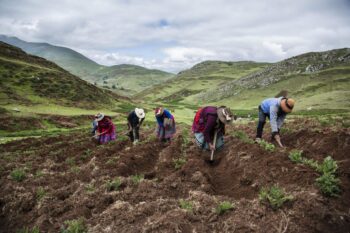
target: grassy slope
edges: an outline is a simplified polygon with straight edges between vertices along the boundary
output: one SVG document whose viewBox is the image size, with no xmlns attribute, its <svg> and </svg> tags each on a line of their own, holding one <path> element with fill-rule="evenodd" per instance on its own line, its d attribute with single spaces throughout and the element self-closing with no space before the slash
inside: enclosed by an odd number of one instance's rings
<svg viewBox="0 0 350 233">
<path fill-rule="evenodd" d="M 0 87 L 1 91 L 0 100 L 1 105 L 21 104 L 24 105 L 35 105 L 39 104 L 44 105 L 54 104 L 62 106 L 90 108 L 94 108 L 98 106 L 107 106 L 116 101 L 117 96 L 107 91 L 103 91 L 71 74 L 53 63 L 41 58 L 29 55 L 17 48 L 1 42 L 0 45 L 1 49 L 0 56 L 0 72 L 1 76 L 0 83 Z"/>
<path fill-rule="evenodd" d="M 251 109 L 256 107 L 262 99 L 273 96 L 283 89 L 289 90 L 289 96 L 294 97 L 297 101 L 296 110 L 304 110 L 311 107 L 313 109 L 343 109 L 348 111 L 350 108 L 349 98 L 350 100 L 350 62 L 349 57 L 342 59 L 350 54 L 349 49 L 341 49 L 318 53 L 310 53 L 291 58 L 272 65 L 261 71 L 247 76 L 235 81 L 227 83 L 214 92 L 201 93 L 202 102 L 208 102 L 214 104 L 222 103 L 238 109 Z M 309 65 L 317 69 L 311 72 L 306 70 Z"/>
<path fill-rule="evenodd" d="M 15 37 L 8 37 L 0 34 L 0 41 L 7 43 L 20 48 L 27 52 L 27 53 L 42 57 L 57 64 L 67 70 L 73 74 L 78 76 L 83 77 L 94 71 L 98 69 L 102 66 L 91 60 L 79 53 L 71 49 L 63 47 L 57 46 L 52 45 L 47 43 L 36 43 L 26 42 L 19 39 Z"/>
<path fill-rule="evenodd" d="M 190 104 L 196 103 L 195 99 L 197 93 L 209 90 L 215 90 L 220 85 L 228 81 L 234 80 L 242 76 L 253 72 L 259 70 L 267 65 L 267 63 L 243 62 L 233 62 L 211 61 L 207 61 L 196 65 L 191 69 L 181 72 L 174 78 L 165 83 L 156 86 L 140 93 L 137 97 L 142 97 L 144 100 L 152 102 L 154 101 L 166 103 L 171 103 L 175 104 L 181 102 L 181 103 Z"/>
<path fill-rule="evenodd" d="M 125 95 L 131 95 L 139 92 L 151 86 L 158 84 L 167 80 L 173 77 L 173 74 L 158 70 L 147 69 L 143 67 L 134 65 L 125 65 L 117 65 L 109 67 L 104 67 L 93 73 L 89 76 L 89 81 L 98 83 L 97 85 L 103 86 Z"/>
<path fill-rule="evenodd" d="M 0 35 L 0 40 L 20 48 L 27 52 L 27 53 L 42 57 L 55 63 L 62 67 L 73 74 L 89 82 L 94 83 L 96 82 L 99 86 L 106 88 L 123 95 L 130 95 L 140 91 L 153 85 L 164 81 L 174 76 L 173 74 L 157 70 L 151 70 L 143 67 L 131 65 L 118 65 L 109 67 L 100 65 L 79 53 L 71 49 L 53 45 L 46 43 L 32 43 L 23 41 L 15 37 L 11 37 Z M 116 88 L 112 88 L 114 84 Z"/>
<path fill-rule="evenodd" d="M 179 121 L 190 123 L 193 118 L 194 112 L 199 106 L 208 105 L 226 105 L 231 107 L 241 114 L 255 112 L 257 106 L 264 98 L 271 97 L 277 94 L 280 90 L 287 89 L 290 96 L 297 100 L 296 113 L 303 114 L 310 106 L 314 113 L 320 113 L 348 112 L 350 108 L 350 82 L 349 49 L 341 49 L 318 53 L 308 53 L 273 64 L 238 62 L 233 63 L 210 61 L 201 63 L 188 70 L 182 72 L 169 82 L 159 85 L 142 92 L 138 96 L 146 105 L 150 108 L 156 105 L 163 105 L 173 111 Z M 306 72 L 306 68 L 311 65 L 313 72 Z"/>
</svg>

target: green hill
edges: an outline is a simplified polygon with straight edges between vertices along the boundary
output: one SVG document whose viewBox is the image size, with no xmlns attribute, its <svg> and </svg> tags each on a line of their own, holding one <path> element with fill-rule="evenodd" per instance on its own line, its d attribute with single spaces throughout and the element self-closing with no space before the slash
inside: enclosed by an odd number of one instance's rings
<svg viewBox="0 0 350 233">
<path fill-rule="evenodd" d="M 19 39 L 15 37 L 9 37 L 4 35 L 0 35 L 0 40 L 6 43 L 20 48 L 26 52 L 30 54 L 42 57 L 57 64 L 73 74 L 80 77 L 84 77 L 89 74 L 97 70 L 102 66 L 91 60 L 79 53 L 71 49 L 63 47 L 57 46 L 52 45 L 47 43 L 33 43 L 24 41 Z"/>
<path fill-rule="evenodd" d="M 126 65 L 106 66 L 100 65 L 79 53 L 71 49 L 53 45 L 46 43 L 33 43 L 24 41 L 17 38 L 3 35 L 0 35 L 0 41 L 7 43 L 20 48 L 30 54 L 42 57 L 57 64 L 73 74 L 91 83 L 94 83 L 99 86 L 124 95 L 131 95 L 154 85 L 165 81 L 174 76 L 173 74 L 158 70 L 147 69 L 143 67 L 132 65 Z"/>
<path fill-rule="evenodd" d="M 155 85 L 166 81 L 175 75 L 159 70 L 149 69 L 139 66 L 133 65 L 123 64 L 109 67 L 105 67 L 101 68 L 96 72 L 91 74 L 89 81 L 93 82 L 100 86 L 113 90 L 121 94 L 126 95 L 131 95 L 139 92 L 145 89 Z"/>
<path fill-rule="evenodd" d="M 195 104 L 200 101 L 195 98 L 196 94 L 205 91 L 216 90 L 221 85 L 229 81 L 235 80 L 245 75 L 256 71 L 266 67 L 269 63 L 259 63 L 248 61 L 234 62 L 212 61 L 206 61 L 196 65 L 190 69 L 181 72 L 174 78 L 165 83 L 156 86 L 146 90 L 138 95 L 136 95 L 144 100 L 154 102 L 152 101 L 175 104 L 180 102 L 190 104 Z"/>
<path fill-rule="evenodd" d="M 87 108 L 94 108 L 109 105 L 116 102 L 118 96 L 108 91 L 104 91 L 89 83 L 78 78 L 55 64 L 44 59 L 36 56 L 29 55 L 17 48 L 0 41 L 0 103 L 2 106 L 13 105 L 39 105 L 37 104 L 47 105 L 51 104 L 65 106 Z"/>
<path fill-rule="evenodd" d="M 350 97 L 350 49 L 345 48 L 323 52 L 316 52 L 308 53 L 293 57 L 271 65 L 259 71 L 244 76 L 239 79 L 227 82 L 222 85 L 214 91 L 206 91 L 202 92 L 198 95 L 199 103 L 222 103 L 240 109 L 248 109 L 255 108 L 262 99 L 276 95 L 280 90 L 285 89 L 289 91 L 289 96 L 294 97 L 297 101 L 296 110 L 315 109 L 341 109 L 350 110 L 350 105 L 349 101 Z"/>
<path fill-rule="evenodd" d="M 231 62 L 207 61 L 196 65 L 190 69 L 179 73 L 176 77 L 166 83 L 158 85 L 143 92 L 137 95 L 147 102 L 154 102 L 175 108 L 185 106 L 194 109 L 198 106 L 203 105 L 219 105 L 223 104 L 236 109 L 255 109 L 264 98 L 275 96 L 279 91 L 284 89 L 289 91 L 289 95 L 297 99 L 296 110 L 317 109 L 350 109 L 350 81 L 350 49 L 345 48 L 323 52 L 316 52 L 308 53 L 293 57 L 273 64 L 248 62 Z"/>
</svg>

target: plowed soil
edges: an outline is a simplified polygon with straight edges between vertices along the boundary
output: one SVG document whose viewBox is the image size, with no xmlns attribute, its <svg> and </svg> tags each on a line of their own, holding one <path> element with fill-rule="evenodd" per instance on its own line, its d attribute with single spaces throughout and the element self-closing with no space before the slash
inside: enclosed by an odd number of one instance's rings
<svg viewBox="0 0 350 233">
<path fill-rule="evenodd" d="M 214 164 L 208 162 L 209 153 L 201 151 L 194 145 L 191 135 L 188 143 L 184 134 L 184 126 L 179 128 L 179 132 L 169 145 L 157 141 L 144 131 L 142 135 L 143 142 L 135 146 L 128 141 L 118 140 L 107 145 L 96 145 L 89 136 L 82 133 L 46 138 L 27 139 L 1 145 L 0 168 L 1 179 L 0 200 L 0 232 L 14 232 L 25 227 L 31 228 L 37 226 L 43 232 L 59 232 L 64 226 L 65 220 L 82 219 L 90 232 L 335 232 L 350 232 L 350 134 L 348 129 L 318 128 L 307 122 L 290 122 L 281 137 L 287 148 L 270 152 L 256 144 L 250 144 L 232 135 L 239 130 L 245 132 L 249 137 L 254 138 L 255 132 L 255 122 L 249 124 L 230 126 L 225 137 L 226 144 L 223 150 L 216 152 Z M 304 157 L 312 158 L 320 162 L 329 155 L 337 161 L 339 167 L 337 174 L 341 181 L 341 193 L 339 197 L 325 197 L 314 183 L 319 174 L 308 166 L 291 162 L 287 155 L 294 149 L 303 150 Z M 276 184 L 295 198 L 276 210 L 259 201 L 259 190 L 264 187 L 269 187 Z M 228 201 L 234 203 L 234 209 L 221 214 L 214 211 L 221 201 Z M 10 174 L 16 168 L 23 168 L 27 176 L 21 183 L 13 179 Z M 121 186 L 116 190 L 107 189 L 107 182 L 117 177 L 121 179 Z M 180 208 L 179 199 L 187 200 L 193 205 L 192 211 Z M 187 160 L 182 167 L 176 169 L 174 160 L 184 156 Z M 144 179 L 139 182 L 132 178 L 136 175 L 143 175 Z M 44 194 L 40 196 L 38 189 L 44 190 Z M 268 141 L 268 132 L 264 133 Z"/>
</svg>

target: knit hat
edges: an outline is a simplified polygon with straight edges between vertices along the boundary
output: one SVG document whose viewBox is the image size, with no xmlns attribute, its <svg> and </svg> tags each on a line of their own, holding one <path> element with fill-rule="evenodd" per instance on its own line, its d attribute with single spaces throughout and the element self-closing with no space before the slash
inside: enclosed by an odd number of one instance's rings
<svg viewBox="0 0 350 233">
<path fill-rule="evenodd" d="M 289 98 L 283 98 L 281 101 L 281 105 L 280 103 L 282 110 L 286 113 L 291 113 L 294 106 L 295 102 L 293 99 Z"/>
<path fill-rule="evenodd" d="M 137 117 L 140 119 L 145 118 L 145 113 L 143 109 L 139 108 L 135 108 L 135 112 Z"/>
<path fill-rule="evenodd" d="M 97 113 L 99 114 L 95 115 L 95 117 L 97 121 L 101 121 L 104 117 L 104 114 L 102 113 Z"/>
<path fill-rule="evenodd" d="M 221 122 L 225 124 L 230 124 L 232 122 L 233 118 L 233 114 L 231 110 L 229 110 L 231 109 L 223 106 L 221 108 L 220 106 L 217 110 L 218 117 Z"/>
</svg>

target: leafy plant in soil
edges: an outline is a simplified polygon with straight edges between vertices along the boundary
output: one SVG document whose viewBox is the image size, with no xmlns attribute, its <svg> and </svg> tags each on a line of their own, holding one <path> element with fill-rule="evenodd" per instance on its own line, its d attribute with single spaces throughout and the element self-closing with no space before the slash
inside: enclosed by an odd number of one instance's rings
<svg viewBox="0 0 350 233">
<path fill-rule="evenodd" d="M 186 162 L 186 159 L 184 158 L 179 158 L 177 159 L 173 159 L 174 165 L 176 170 L 180 169 Z"/>
<path fill-rule="evenodd" d="M 62 230 L 61 229 L 61 233 L 86 233 L 87 231 L 87 229 L 84 223 L 83 219 L 80 219 L 76 220 L 68 220 L 64 222 L 65 224 L 65 228 L 64 226 Z"/>
<path fill-rule="evenodd" d="M 269 204 L 273 209 L 277 209 L 281 207 L 284 203 L 288 201 L 293 200 L 293 196 L 289 195 L 286 195 L 284 191 L 276 185 L 275 185 L 270 188 L 262 188 L 259 193 L 259 200 L 262 202 L 269 203 Z"/>
<path fill-rule="evenodd" d="M 36 192 L 37 201 L 38 199 L 39 201 L 44 197 L 46 196 L 46 192 L 44 188 L 43 187 L 39 187 Z"/>
<path fill-rule="evenodd" d="M 317 171 L 319 170 L 319 166 L 318 162 L 312 159 L 308 159 L 304 158 L 302 162 L 304 164 L 309 166 Z"/>
<path fill-rule="evenodd" d="M 303 160 L 302 155 L 302 151 L 294 150 L 289 153 L 289 157 L 292 162 L 298 163 L 302 163 Z"/>
<path fill-rule="evenodd" d="M 23 228 L 19 230 L 16 231 L 16 233 L 40 233 L 40 231 L 38 227 L 33 227 L 32 229 L 28 228 Z"/>
<path fill-rule="evenodd" d="M 331 173 L 332 174 L 336 172 L 338 168 L 336 161 L 335 161 L 329 156 L 327 156 L 324 160 L 322 164 L 318 166 L 318 167 L 317 171 L 323 173 L 323 174 L 327 173 Z"/>
<path fill-rule="evenodd" d="M 234 208 L 234 204 L 230 202 L 226 201 L 222 201 L 224 202 L 220 202 L 218 206 L 217 206 L 215 210 L 217 214 L 221 215 L 222 214 L 228 211 L 233 209 Z"/>
<path fill-rule="evenodd" d="M 330 197 L 337 197 L 341 191 L 339 187 L 340 183 L 340 179 L 336 178 L 334 174 L 330 173 L 324 173 L 323 175 L 316 179 L 316 183 L 317 185 L 320 189 L 323 194 Z"/>
<path fill-rule="evenodd" d="M 95 192 L 95 188 L 93 184 L 88 184 L 85 186 L 85 190 L 89 193 L 91 193 Z"/>
<path fill-rule="evenodd" d="M 136 185 L 140 183 L 144 178 L 144 175 L 140 174 L 141 175 L 135 175 L 131 176 L 131 179 L 134 185 Z"/>
<path fill-rule="evenodd" d="M 267 151 L 272 152 L 275 150 L 275 145 L 274 145 L 263 140 L 262 139 L 259 143 L 259 145 Z"/>
<path fill-rule="evenodd" d="M 309 166 L 318 172 L 322 174 L 321 175 L 320 177 L 316 179 L 316 184 L 320 189 L 322 193 L 326 196 L 333 197 L 337 197 L 341 191 L 339 187 L 340 183 L 340 179 L 336 178 L 335 174 L 338 168 L 336 161 L 335 161 L 329 156 L 327 156 L 324 160 L 322 164 L 320 164 L 316 161 L 312 159 L 308 159 L 304 158 L 301 157 L 301 151 L 299 154 L 298 150 L 290 153 L 289 158 L 294 162 L 300 162 L 304 164 Z"/>
<path fill-rule="evenodd" d="M 180 199 L 179 202 L 180 208 L 183 209 L 188 210 L 186 211 L 191 211 L 193 210 L 193 206 L 191 202 L 189 201 L 185 201 L 187 200 Z"/>
<path fill-rule="evenodd" d="M 116 178 L 111 181 L 107 181 L 106 186 L 106 187 L 108 191 L 113 191 L 114 189 L 114 191 L 118 190 L 121 184 L 121 182 L 120 178 Z"/>
<path fill-rule="evenodd" d="M 26 173 L 25 173 L 24 169 L 18 168 L 16 169 L 14 169 L 10 174 L 11 177 L 18 182 L 19 182 L 23 181 L 26 177 Z"/>
</svg>

